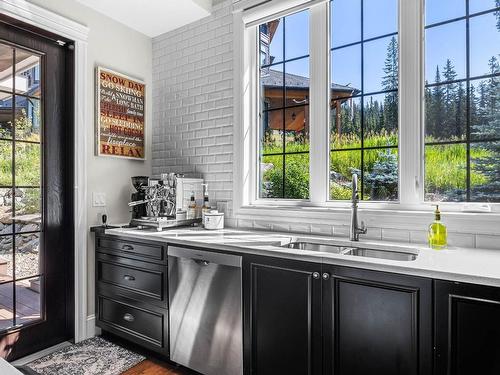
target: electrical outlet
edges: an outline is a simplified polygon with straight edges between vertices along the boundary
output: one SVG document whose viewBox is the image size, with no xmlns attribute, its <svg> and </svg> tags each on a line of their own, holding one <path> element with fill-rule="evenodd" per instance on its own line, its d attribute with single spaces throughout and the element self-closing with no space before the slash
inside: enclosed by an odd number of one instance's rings
<svg viewBox="0 0 500 375">
<path fill-rule="evenodd" d="M 101 192 L 93 192 L 92 195 L 92 206 L 95 207 L 105 207 L 106 205 L 106 194 Z"/>
</svg>

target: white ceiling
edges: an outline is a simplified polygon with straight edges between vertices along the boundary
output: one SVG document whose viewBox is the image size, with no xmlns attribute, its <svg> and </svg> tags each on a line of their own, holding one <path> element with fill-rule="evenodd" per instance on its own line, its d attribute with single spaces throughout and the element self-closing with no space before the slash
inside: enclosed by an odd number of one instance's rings
<svg viewBox="0 0 500 375">
<path fill-rule="evenodd" d="M 79 2 L 117 21 L 150 37 L 154 37 L 209 15 L 211 11 L 212 0 L 76 0 Z"/>
</svg>

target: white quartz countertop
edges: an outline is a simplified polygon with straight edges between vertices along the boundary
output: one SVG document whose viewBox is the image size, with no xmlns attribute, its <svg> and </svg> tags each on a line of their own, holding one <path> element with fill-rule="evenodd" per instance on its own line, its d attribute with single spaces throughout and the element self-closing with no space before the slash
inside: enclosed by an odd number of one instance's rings
<svg viewBox="0 0 500 375">
<path fill-rule="evenodd" d="M 160 232 L 148 229 L 122 228 L 105 230 L 105 234 L 127 237 L 137 240 L 144 239 L 175 245 L 186 245 L 210 250 L 218 250 L 269 256 L 328 264 L 345 266 L 448 280 L 500 287 L 500 251 L 496 250 L 471 249 L 463 248 L 449 248 L 445 250 L 432 250 L 423 245 L 382 241 L 366 240 L 362 239 L 358 242 L 351 242 L 347 238 L 327 236 L 234 229 L 230 228 L 221 230 L 210 231 L 199 228 L 189 228 L 171 229 Z M 400 261 L 313 251 L 300 250 L 280 247 L 282 245 L 296 240 L 314 242 L 318 242 L 340 246 L 366 247 L 407 252 L 418 254 L 416 259 L 412 261 Z"/>
</svg>

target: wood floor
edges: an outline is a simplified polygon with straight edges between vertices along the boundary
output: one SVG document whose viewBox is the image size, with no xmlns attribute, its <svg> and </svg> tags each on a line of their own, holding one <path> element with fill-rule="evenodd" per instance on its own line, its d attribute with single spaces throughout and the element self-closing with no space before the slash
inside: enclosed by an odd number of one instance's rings
<svg viewBox="0 0 500 375">
<path fill-rule="evenodd" d="M 166 363 L 154 360 L 148 359 L 139 364 L 123 373 L 121 375 L 189 375 L 193 374 L 193 373 L 184 369 L 181 369 Z"/>
</svg>

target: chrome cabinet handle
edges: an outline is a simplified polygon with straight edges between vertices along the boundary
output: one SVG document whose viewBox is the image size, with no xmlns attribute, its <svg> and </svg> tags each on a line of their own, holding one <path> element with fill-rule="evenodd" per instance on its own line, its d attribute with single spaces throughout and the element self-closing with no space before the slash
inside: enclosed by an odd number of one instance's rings
<svg viewBox="0 0 500 375">
<path fill-rule="evenodd" d="M 122 250 L 129 250 L 129 251 L 134 249 L 134 247 L 130 245 L 125 244 L 122 246 Z"/>
<path fill-rule="evenodd" d="M 135 277 L 130 275 L 124 275 L 123 278 L 124 280 L 129 281 L 135 281 Z"/>
<path fill-rule="evenodd" d="M 135 318 L 132 314 L 126 313 L 123 317 L 124 320 L 128 322 L 132 322 L 136 319 Z"/>
<path fill-rule="evenodd" d="M 328 280 L 330 278 L 330 274 L 328 273 L 323 273 L 322 276 L 323 280 Z"/>
<path fill-rule="evenodd" d="M 313 272 L 312 275 L 313 279 L 319 279 L 320 277 L 320 273 L 318 272 Z"/>
</svg>

